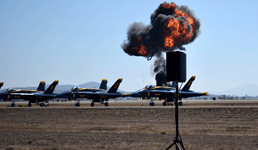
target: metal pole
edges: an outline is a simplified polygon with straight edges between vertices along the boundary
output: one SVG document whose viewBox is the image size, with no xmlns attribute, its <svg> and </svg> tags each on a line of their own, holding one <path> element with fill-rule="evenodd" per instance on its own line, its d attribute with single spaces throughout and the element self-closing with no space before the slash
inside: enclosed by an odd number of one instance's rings
<svg viewBox="0 0 258 150">
<path fill-rule="evenodd" d="M 174 141 L 175 142 L 171 144 L 166 150 L 170 149 L 174 144 L 176 146 L 176 150 L 180 150 L 179 145 L 180 144 L 183 149 L 184 150 L 185 150 L 185 149 L 181 140 L 181 136 L 179 140 L 179 133 L 178 118 L 178 102 L 179 92 L 178 85 L 178 81 L 176 81 L 176 91 L 175 106 L 175 115 L 176 131 L 176 136 Z M 173 97 L 175 97 L 174 95 Z"/>
<path fill-rule="evenodd" d="M 178 91 L 179 93 L 178 88 L 178 81 L 176 81 L 176 93 L 175 108 L 175 114 L 176 128 L 176 141 L 177 141 L 180 139 L 178 138 L 179 136 L 178 121 Z M 179 150 L 177 145 L 176 150 Z"/>
</svg>

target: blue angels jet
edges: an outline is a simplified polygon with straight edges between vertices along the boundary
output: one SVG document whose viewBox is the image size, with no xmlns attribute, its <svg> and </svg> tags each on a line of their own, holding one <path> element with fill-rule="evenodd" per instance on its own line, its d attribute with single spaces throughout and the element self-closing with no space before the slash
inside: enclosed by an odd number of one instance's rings
<svg viewBox="0 0 258 150">
<path fill-rule="evenodd" d="M 1 93 L 0 95 L 0 99 L 2 99 L 5 101 L 13 100 L 12 101 L 11 107 L 15 107 L 14 99 L 21 99 L 29 101 L 28 104 L 29 107 L 31 107 L 31 103 L 40 103 L 40 106 L 44 106 L 45 102 L 46 102 L 50 99 L 51 99 L 55 98 L 55 94 L 54 96 L 53 92 L 55 88 L 58 83 L 58 81 L 56 80 L 49 86 L 47 90 L 45 90 L 45 82 L 43 81 L 41 81 L 37 89 L 38 90 L 31 90 L 17 89 L 19 90 L 8 89 L 5 93 Z"/>
<path fill-rule="evenodd" d="M 67 98 L 69 100 L 77 100 L 77 104 L 76 102 L 75 106 L 80 106 L 80 102 L 78 98 L 72 95 L 77 92 L 95 92 L 107 90 L 107 79 L 102 79 L 102 81 L 100 85 L 99 89 L 93 88 L 85 88 L 73 87 L 71 90 L 61 93 L 56 96 L 56 98 Z"/>
<path fill-rule="evenodd" d="M 38 88 L 36 89 L 38 90 L 34 90 L 20 89 L 14 89 L 10 88 L 8 89 L 4 92 L 0 93 L 0 99 L 3 99 L 3 101 L 10 101 L 14 99 L 7 98 L 9 97 L 7 96 L 11 93 L 29 93 L 44 92 L 45 90 L 45 81 L 41 81 L 39 84 Z M 14 103 L 11 105 L 14 106 Z M 0 82 L 0 86 L 2 85 Z"/>
<path fill-rule="evenodd" d="M 175 82 L 173 82 L 172 86 L 147 86 L 144 88 L 135 92 L 132 93 L 128 96 L 133 97 L 140 97 L 144 99 L 147 98 L 147 99 L 154 98 L 165 99 L 164 103 L 163 101 L 163 106 L 167 106 L 167 102 L 173 102 L 176 97 L 176 89 L 174 85 Z M 180 91 L 179 89 L 179 100 L 182 100 L 182 98 L 194 97 L 206 95 L 206 96 L 208 95 L 207 92 L 196 92 L 189 90 L 191 86 L 193 81 L 195 80 L 195 76 L 192 76 L 190 79 Z M 149 106 L 154 106 L 154 103 L 152 99 Z M 179 105 L 182 105 L 182 102 L 180 102 Z"/>
<path fill-rule="evenodd" d="M 91 105 L 93 107 L 95 102 L 100 102 L 101 104 L 105 104 L 105 106 L 108 106 L 108 99 L 113 98 L 122 97 L 123 95 L 122 93 L 118 92 L 117 91 L 117 90 L 119 86 L 122 81 L 122 80 L 120 77 L 112 86 L 109 90 L 99 89 L 89 89 L 91 90 L 84 89 L 86 90 L 80 89 L 76 89 L 72 90 L 68 93 L 63 93 L 59 96 L 56 97 L 62 97 L 62 95 L 69 95 L 72 99 L 76 99 L 83 98 L 90 99 L 92 100 Z"/>
<path fill-rule="evenodd" d="M 33 90 L 19 89 L 8 89 L 4 92 L 2 93 L 33 93 L 41 91 L 44 92 L 45 90 L 45 81 L 41 81 L 39 84 L 38 88 L 36 89 L 38 90 Z M 4 85 L 0 83 L 0 89 L 2 85 Z M 1 92 L 0 94 L 2 94 Z"/>
</svg>

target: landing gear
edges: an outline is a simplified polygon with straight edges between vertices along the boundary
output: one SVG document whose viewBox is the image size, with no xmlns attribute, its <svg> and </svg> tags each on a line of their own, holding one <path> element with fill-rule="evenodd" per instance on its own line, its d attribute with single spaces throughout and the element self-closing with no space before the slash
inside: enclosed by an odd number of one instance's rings
<svg viewBox="0 0 258 150">
<path fill-rule="evenodd" d="M 28 106 L 29 107 L 31 107 L 32 106 L 31 101 L 29 101 Z"/>
<path fill-rule="evenodd" d="M 94 102 L 92 102 L 91 104 L 92 108 L 94 106 Z"/>
<path fill-rule="evenodd" d="M 105 102 L 105 106 L 109 106 L 109 103 L 107 102 Z"/>
<path fill-rule="evenodd" d="M 78 101 L 75 105 L 76 107 L 80 107 L 80 103 Z"/>
<path fill-rule="evenodd" d="M 15 105 L 14 101 L 12 101 L 11 106 L 11 107 L 15 107 Z"/>
<path fill-rule="evenodd" d="M 156 105 L 154 103 L 154 99 L 152 97 L 150 100 L 150 104 L 148 105 L 152 106 Z"/>
<path fill-rule="evenodd" d="M 40 107 L 44 107 L 44 103 L 40 103 Z"/>
<path fill-rule="evenodd" d="M 154 102 L 152 100 L 150 103 L 150 106 L 154 106 Z"/>
<path fill-rule="evenodd" d="M 80 107 L 80 101 L 78 99 L 77 102 L 75 105 L 76 107 Z"/>
<path fill-rule="evenodd" d="M 173 106 L 174 100 L 174 98 L 168 98 L 164 103 L 163 101 L 163 106 Z"/>
</svg>

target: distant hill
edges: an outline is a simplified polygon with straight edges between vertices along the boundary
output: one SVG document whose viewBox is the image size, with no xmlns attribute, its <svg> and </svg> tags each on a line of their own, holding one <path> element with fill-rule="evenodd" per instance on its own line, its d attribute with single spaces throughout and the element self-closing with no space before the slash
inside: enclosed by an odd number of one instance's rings
<svg viewBox="0 0 258 150">
<path fill-rule="evenodd" d="M 85 88 L 99 88 L 100 84 L 101 83 L 95 82 L 86 82 L 88 83 L 78 85 L 78 87 Z M 108 86 L 108 88 L 109 88 L 109 87 Z"/>
<path fill-rule="evenodd" d="M 246 85 L 242 85 L 238 87 L 222 91 L 216 92 L 211 92 L 212 94 L 223 95 L 228 95 L 243 96 L 247 95 L 250 96 L 258 96 L 258 85 L 252 84 L 244 84 Z"/>
<path fill-rule="evenodd" d="M 83 84 L 77 85 L 57 85 L 55 91 L 57 93 L 58 93 L 69 90 L 74 87 L 85 88 L 99 88 L 100 84 L 101 83 L 95 82 L 88 82 Z M 46 87 L 47 88 L 49 85 L 46 86 Z M 110 88 L 108 87 L 107 87 L 108 89 Z"/>
</svg>

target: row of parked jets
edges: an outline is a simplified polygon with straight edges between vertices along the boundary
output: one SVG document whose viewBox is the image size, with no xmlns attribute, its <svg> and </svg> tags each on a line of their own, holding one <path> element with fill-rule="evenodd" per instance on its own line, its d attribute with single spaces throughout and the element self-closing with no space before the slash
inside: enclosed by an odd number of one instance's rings
<svg viewBox="0 0 258 150">
<path fill-rule="evenodd" d="M 119 86 L 123 79 L 119 78 L 112 86 L 108 91 L 107 88 L 107 79 L 103 79 L 100 85 L 99 89 L 93 88 L 82 88 L 74 87 L 70 90 L 62 93 L 53 93 L 55 88 L 59 81 L 54 81 L 45 91 L 45 81 L 41 81 L 37 89 L 38 90 L 12 89 L 8 89 L 4 92 L 0 93 L 0 98 L 4 101 L 12 101 L 11 107 L 15 107 L 15 100 L 22 99 L 28 101 L 28 106 L 31 107 L 33 102 L 41 106 L 45 106 L 48 101 L 54 99 L 59 98 L 71 100 L 77 100 L 75 106 L 80 106 L 80 99 L 91 99 L 91 106 L 94 106 L 94 102 L 98 102 L 105 105 L 105 106 L 109 106 L 108 100 L 120 97 L 128 97 L 128 96 L 138 98 L 146 99 L 150 99 L 150 106 L 154 106 L 153 98 L 158 98 L 159 100 L 163 100 L 163 106 L 166 106 L 169 102 L 173 102 L 176 97 L 176 82 L 172 82 L 172 86 L 147 86 L 135 92 L 131 93 L 122 93 L 117 91 Z M 192 83 L 195 79 L 195 76 L 192 76 L 184 86 L 182 89 L 179 89 L 179 100 L 182 100 L 182 98 L 195 97 L 202 96 L 206 96 L 209 94 L 206 92 L 195 92 L 190 90 Z M 4 83 L 0 81 L 0 89 Z M 178 105 L 182 105 L 182 101 L 180 101 Z"/>
</svg>

